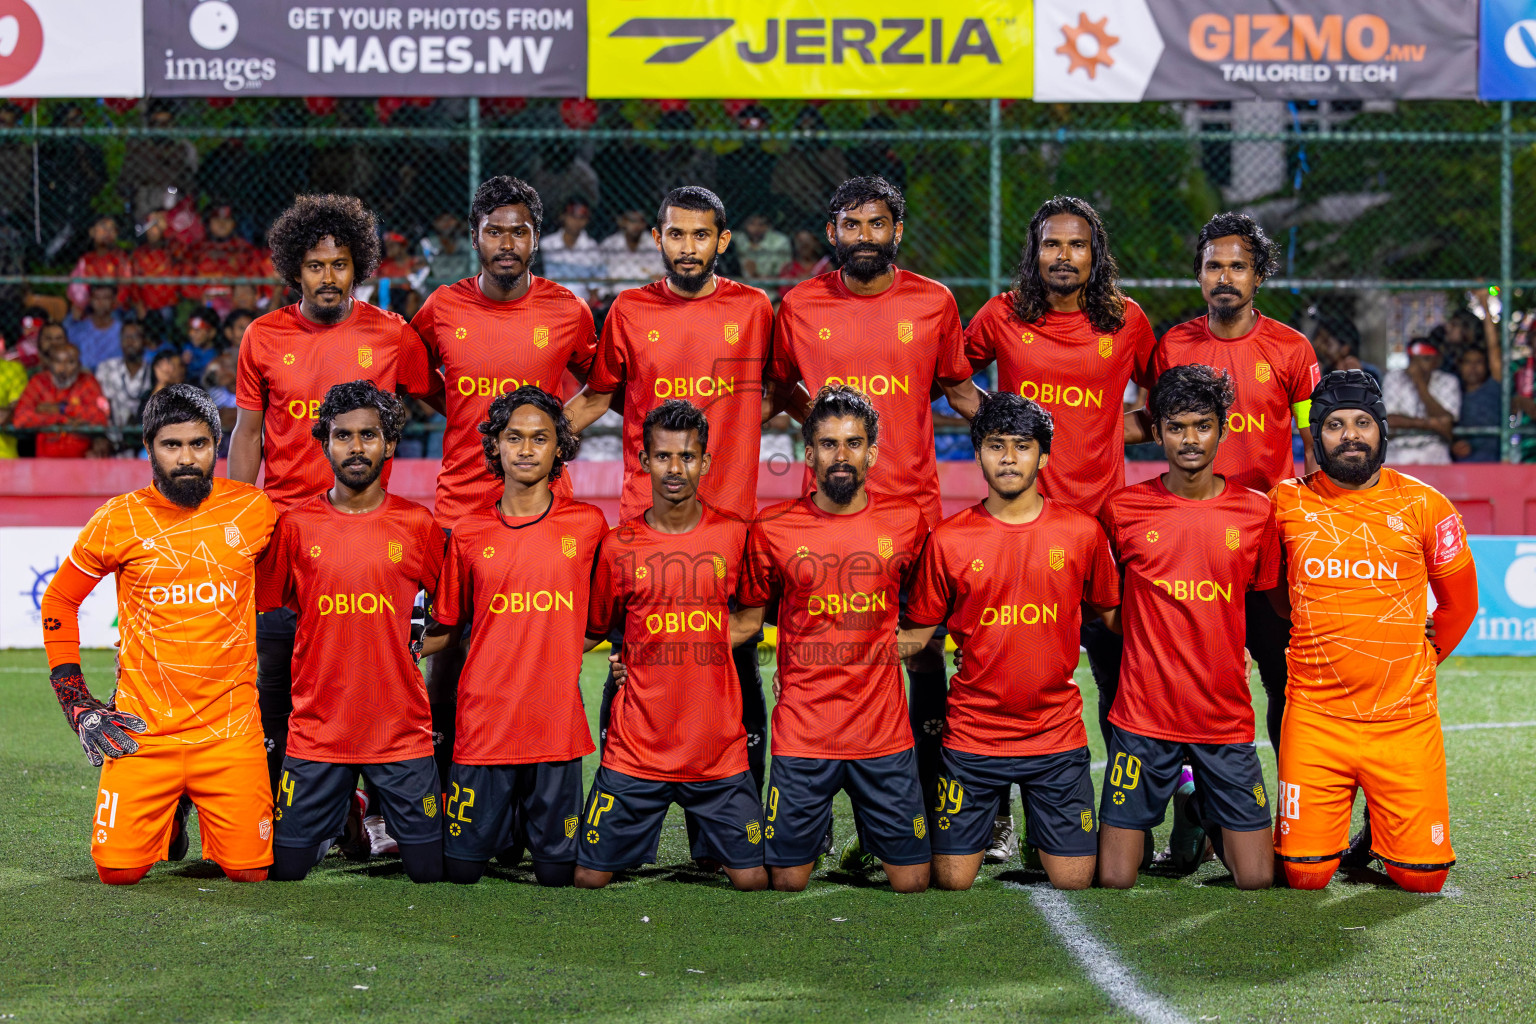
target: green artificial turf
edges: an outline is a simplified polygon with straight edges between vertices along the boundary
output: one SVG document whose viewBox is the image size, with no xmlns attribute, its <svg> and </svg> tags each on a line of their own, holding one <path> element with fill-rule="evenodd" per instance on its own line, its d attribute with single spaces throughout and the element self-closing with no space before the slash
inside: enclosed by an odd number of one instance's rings
<svg viewBox="0 0 1536 1024">
<path fill-rule="evenodd" d="M 1129 1020 L 1076 963 L 1024 890 L 1042 880 L 1015 865 L 990 869 L 969 893 L 898 897 L 875 883 L 822 871 L 805 894 L 736 894 L 721 880 L 690 873 L 681 815 L 674 811 L 662 840 L 662 866 L 641 871 L 602 892 L 542 891 L 525 871 L 496 869 L 476 887 L 414 886 L 392 860 L 359 867 L 331 857 L 302 884 L 234 885 L 198 857 L 159 866 L 136 888 L 109 888 L 97 882 L 88 847 L 96 778 L 56 709 L 41 652 L 0 652 L 0 1021 L 147 1021 L 918 1020 Z M 1536 761 L 1536 727 L 1447 733 L 1456 866 L 1447 897 L 1416 897 L 1362 875 L 1319 892 L 1238 893 L 1215 863 L 1186 878 L 1147 877 L 1131 892 L 1088 891 L 1066 897 L 1092 934 L 1112 950 L 1142 988 L 1189 1021 L 1499 1021 L 1531 1019 L 1536 996 L 1531 946 L 1536 929 L 1529 769 Z M 1536 720 L 1528 699 L 1534 664 L 1516 659 L 1454 659 L 1441 670 L 1442 713 L 1447 724 Z M 605 662 L 589 655 L 583 685 L 594 716 Z M 1080 667 L 1095 758 L 1102 758 L 1092 681 Z M 87 652 L 86 675 L 105 691 L 110 654 Z M 838 802 L 838 841 L 853 832 L 848 805 Z"/>
</svg>

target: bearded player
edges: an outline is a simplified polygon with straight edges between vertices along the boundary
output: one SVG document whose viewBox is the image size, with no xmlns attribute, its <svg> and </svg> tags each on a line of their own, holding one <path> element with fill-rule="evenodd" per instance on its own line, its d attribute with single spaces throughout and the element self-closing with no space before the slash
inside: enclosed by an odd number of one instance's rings
<svg viewBox="0 0 1536 1024">
<path fill-rule="evenodd" d="M 426 507 L 386 492 L 381 476 L 397 445 L 408 414 L 401 400 L 364 379 L 330 387 L 318 410 L 311 434 L 334 471 L 332 489 L 284 511 L 259 573 L 260 608 L 288 607 L 297 613 L 293 702 L 288 744 L 276 798 L 273 881 L 299 881 L 321 860 L 343 828 L 360 771 L 370 784 L 371 811 L 383 817 L 407 874 L 416 883 L 442 880 L 442 824 L 438 815 L 439 781 L 433 756 L 430 715 L 422 679 L 409 648 L 412 608 L 419 591 L 436 591 L 443 560 L 443 538 Z"/>
<path fill-rule="evenodd" d="M 711 468 L 708 419 L 697 406 L 674 398 L 653 409 L 644 419 L 641 463 L 652 484 L 652 504 L 644 514 L 621 523 L 604 538 L 596 570 L 587 628 L 588 642 L 601 642 L 617 624 L 623 626 L 626 679 L 614 699 L 602 760 L 588 798 L 575 882 L 581 888 L 601 888 L 618 872 L 655 860 L 667 808 L 677 802 L 695 822 L 690 838 L 694 860 L 720 863 L 737 890 L 763 890 L 770 882 L 763 860 L 761 795 L 748 769 L 747 732 L 741 721 L 740 691 L 730 654 L 733 639 L 745 642 L 757 633 L 756 624 L 733 638 L 730 603 L 738 585 L 748 528 L 744 521 L 706 505 L 698 497 L 699 485 Z"/>
<path fill-rule="evenodd" d="M 764 291 L 718 276 L 715 267 L 731 241 L 724 206 L 714 192 L 696 185 L 672 189 L 662 200 L 652 234 L 667 272 L 663 280 L 621 292 L 610 308 L 588 386 L 567 405 L 573 429 L 580 432 L 600 416 L 621 386 L 624 392 L 623 431 L 625 482 L 619 508 L 622 521 L 642 515 L 651 505 L 651 482 L 641 465 L 644 418 L 668 399 L 689 400 L 705 413 L 716 441 L 711 473 L 701 481 L 701 499 L 711 507 L 747 521 L 755 514 L 762 423 L 779 403 L 764 392 L 764 368 L 770 356 L 773 321 L 772 307 Z M 760 792 L 765 771 L 767 715 L 755 643 L 734 651 L 753 776 Z M 606 731 L 615 690 L 611 678 L 604 691 L 599 728 Z"/>
<path fill-rule="evenodd" d="M 301 294 L 299 302 L 273 311 L 250 323 L 240 347 L 236 393 L 238 412 L 231 440 L 227 470 L 230 478 L 254 484 L 261 473 L 262 486 L 281 512 L 322 493 L 333 485 L 333 473 L 310 430 L 328 388 L 361 377 L 386 391 L 425 395 L 433 388 L 425 348 L 403 318 L 353 298 L 354 283 L 373 276 L 382 256 L 374 216 L 356 197 L 331 195 L 301 196 L 269 229 L 267 238 L 278 277 Z M 295 615 L 290 609 L 277 609 L 258 618 L 259 696 L 274 795 L 286 748 L 291 701 Z M 376 823 L 377 838 L 385 841 L 381 824 Z"/>
<path fill-rule="evenodd" d="M 987 499 L 941 522 L 925 547 L 907 606 L 908 640 L 924 644 L 937 623 L 945 621 L 964 654 L 962 668 L 951 681 L 940 779 L 932 796 L 932 878 L 939 889 L 969 889 L 975 880 L 1000 813 L 1006 813 L 1013 784 L 1019 784 L 1025 805 L 1029 844 L 1038 849 L 1046 874 L 1057 889 L 1083 889 L 1093 881 L 1098 843 L 1094 822 L 1094 797 L 1081 696 L 1071 677 L 1078 663 L 1079 629 L 1084 612 L 1115 617 L 1121 583 L 1102 530 L 1095 518 L 1038 493 L 1038 472 L 1049 459 L 1053 432 L 1052 418 L 1036 403 L 1009 391 L 985 395 L 971 426 L 972 443 L 988 489 Z"/>
<path fill-rule="evenodd" d="M 739 593 L 743 629 L 760 628 L 766 604 L 779 598 L 777 699 L 772 727 L 773 758 L 764 824 L 765 852 L 775 890 L 804 890 L 831 828 L 833 795 L 844 789 L 851 799 L 862 848 L 877 858 L 896 892 L 920 892 L 928 887 L 930 851 L 913 739 L 898 664 L 899 600 L 928 532 L 925 510 L 912 498 L 867 490 L 866 479 L 876 463 L 880 418 L 870 400 L 849 385 L 830 385 L 820 390 L 801 427 L 808 461 L 818 484 L 810 496 L 766 508 L 752 524 L 745 572 Z"/>
<path fill-rule="evenodd" d="M 178 804 L 185 794 L 199 809 L 203 850 L 234 881 L 263 881 L 272 862 L 272 805 L 256 708 L 255 595 L 255 558 L 268 546 L 278 514 L 269 498 L 253 486 L 213 476 L 221 435 L 219 412 L 203 390 L 176 383 L 151 396 L 143 411 L 143 439 L 153 474 L 152 485 L 111 500 L 95 513 L 45 592 L 41 609 L 53 688 L 91 763 L 102 768 L 92 834 L 92 855 L 102 882 L 131 886 L 170 850 Z M 116 575 L 120 637 L 116 691 L 108 704 L 92 697 L 80 668 L 79 607 L 102 577 Z"/>
<path fill-rule="evenodd" d="M 1255 307 L 1255 295 L 1265 280 L 1280 270 L 1276 245 L 1250 216 L 1229 212 L 1215 215 L 1202 229 L 1196 243 L 1195 272 L 1208 308 L 1207 315 L 1172 328 L 1160 339 L 1152 361 L 1155 375 L 1175 366 L 1199 363 L 1229 372 L 1237 393 L 1213 470 L 1232 482 L 1267 494 L 1280 481 L 1293 475 L 1292 426 L 1300 430 L 1307 473 L 1315 470 L 1309 415 L 1310 393 L 1321 375 L 1309 339 L 1290 327 L 1262 315 Z M 1249 592 L 1246 601 L 1246 638 L 1268 698 L 1266 720 L 1268 739 L 1278 751 L 1286 678 L 1285 652 L 1289 623 L 1276 615 L 1265 595 Z"/>
<path fill-rule="evenodd" d="M 1279 746 L 1278 821 L 1273 844 L 1291 888 L 1324 888 L 1347 846 L 1353 795 L 1362 789 L 1371 812 L 1366 846 L 1395 882 L 1413 892 L 1439 892 L 1456 858 L 1450 840 L 1445 754 L 1437 701 L 1436 666 L 1452 653 L 1475 617 L 1478 603 L 1476 572 L 1460 516 L 1445 497 L 1423 482 L 1382 465 L 1387 437 L 1386 410 L 1378 386 L 1363 370 L 1329 372 L 1310 395 L 1318 473 L 1282 482 L 1270 493 L 1284 546 L 1288 590 L 1275 595 L 1291 621 L 1286 709 Z M 1438 606 L 1426 622 L 1427 589 L 1434 592 Z"/>
<path fill-rule="evenodd" d="M 555 487 L 579 446 L 556 396 L 531 383 L 493 400 L 481 427 L 483 471 L 503 489 L 496 503 L 469 512 L 455 524 L 425 648 L 429 653 L 462 641 L 462 626 L 474 623 L 457 692 L 457 722 L 445 809 L 447 878 L 463 885 L 479 881 L 493 856 L 511 868 L 527 850 L 540 885 L 570 886 L 577 862 L 577 831 L 582 799 L 582 757 L 594 750 L 579 687 L 583 653 L 597 644 L 584 642 L 594 559 L 608 526 L 600 509 L 560 493 Z"/>
<path fill-rule="evenodd" d="M 955 300 L 945 285 L 897 267 L 896 262 L 904 231 L 905 200 L 900 190 L 881 177 L 856 177 L 843 182 L 829 200 L 826 233 L 840 268 L 797 285 L 785 295 L 777 316 L 774 358 L 769 372 L 783 390 L 801 382 L 811 395 L 828 385 L 848 385 L 862 392 L 888 426 L 900 424 L 900 431 L 888 430 L 882 457 L 870 467 L 869 486 L 874 492 L 914 499 L 923 510 L 929 530 L 942 518 L 931 404 L 940 391 L 958 413 L 969 419 L 981 400 L 964 356 L 964 341 Z M 946 688 L 941 630 L 926 647 L 911 654 L 906 663 L 911 685 L 911 722 L 925 791 L 930 791 L 938 776 Z M 858 861 L 856 846 L 844 852 L 849 867 Z M 807 468 L 807 492 L 813 478 Z M 803 408 L 795 414 L 804 423 Z"/>
<path fill-rule="evenodd" d="M 1039 476 L 1042 495 L 1096 517 L 1109 496 L 1124 486 L 1124 444 L 1129 429 L 1121 400 L 1129 381 L 1148 388 L 1155 338 L 1145 313 L 1118 288 L 1118 269 L 1103 222 L 1092 206 L 1076 197 L 1056 196 L 1040 206 L 1032 218 L 1011 288 L 988 301 L 966 327 L 966 355 L 975 371 L 997 362 L 998 387 L 1038 402 L 1052 415 L 1058 436 L 1072 443 L 1060 445 Z M 1081 638 L 1099 694 L 1099 719 L 1108 744 L 1108 716 L 1120 674 L 1122 639 L 1096 617 L 1084 622 Z M 1010 822 L 999 821 L 1000 842 L 988 859 L 1006 859 L 1013 839 Z"/>
<path fill-rule="evenodd" d="M 1160 822 L 1180 780 L 1184 760 L 1191 762 L 1196 789 L 1187 808 L 1208 834 L 1240 890 L 1270 887 L 1275 863 L 1270 847 L 1270 809 L 1254 742 L 1254 720 L 1245 654 L 1245 594 L 1277 587 L 1281 550 L 1272 510 L 1265 496 L 1213 472 L 1235 396 L 1228 374 L 1199 364 L 1171 368 L 1159 377 L 1149 397 L 1154 436 L 1166 451 L 1168 472 L 1117 492 L 1104 506 L 1100 517 L 1122 574 L 1125 647 L 1119 688 L 1109 715 L 1110 740 L 1100 813 L 1099 882 L 1110 889 L 1132 887 L 1144 857 L 1145 834 Z"/>
<path fill-rule="evenodd" d="M 566 288 L 530 272 L 538 250 L 544 211 L 538 191 L 517 178 L 497 175 L 478 187 L 470 208 L 471 246 L 480 264 L 479 274 L 436 289 L 411 321 L 426 347 L 432 367 L 445 377 L 446 424 L 434 512 L 439 525 L 449 532 L 463 515 L 489 510 L 501 497 L 501 480 L 487 471 L 480 429 L 493 398 L 529 384 L 560 396 L 562 377 L 567 371 L 584 384 L 594 356 L 596 341 L 591 308 Z M 447 777 L 456 732 L 453 712 L 465 648 L 458 644 L 427 662 L 440 772 Z M 563 497 L 571 497 L 569 474 L 561 473 L 554 486 Z"/>
</svg>

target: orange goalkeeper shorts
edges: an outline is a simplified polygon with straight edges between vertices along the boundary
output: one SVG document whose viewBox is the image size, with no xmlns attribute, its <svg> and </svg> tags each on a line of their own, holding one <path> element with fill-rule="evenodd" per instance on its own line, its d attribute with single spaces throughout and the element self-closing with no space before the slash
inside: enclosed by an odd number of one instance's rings
<svg viewBox="0 0 1536 1024">
<path fill-rule="evenodd" d="M 1440 720 L 1435 716 L 1403 720 L 1364 722 L 1326 716 L 1291 703 L 1287 704 L 1281 730 L 1275 849 L 1280 858 L 1293 861 L 1331 860 L 1348 848 L 1352 805 L 1357 789 L 1363 789 L 1370 816 L 1373 853 L 1384 861 L 1403 868 L 1429 870 L 1447 868 L 1456 862 L 1450 839 L 1445 753 Z"/>
<path fill-rule="evenodd" d="M 98 867 L 124 869 L 141 867 L 166 859 L 177 801 L 185 792 L 197 807 L 203 856 L 230 870 L 261 868 L 272 863 L 272 801 L 263 739 L 259 731 L 244 736 L 192 744 L 145 744 L 134 754 L 107 760 L 102 768 L 92 827 L 92 856 Z"/>
</svg>

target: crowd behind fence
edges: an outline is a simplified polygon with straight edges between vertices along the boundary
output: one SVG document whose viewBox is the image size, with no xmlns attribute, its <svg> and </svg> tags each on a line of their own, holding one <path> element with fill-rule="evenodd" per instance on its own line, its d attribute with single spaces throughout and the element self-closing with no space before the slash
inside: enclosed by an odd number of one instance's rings
<svg viewBox="0 0 1536 1024">
<path fill-rule="evenodd" d="M 23 413 L 22 389 L 49 392 L 31 405 L 96 404 L 75 422 L 74 454 L 129 453 L 142 389 L 178 373 L 207 387 L 233 418 L 233 352 L 249 317 L 289 300 L 263 249 L 265 229 L 299 191 L 358 194 L 378 215 L 387 258 L 365 295 L 408 316 L 432 288 L 478 271 L 464 222 L 473 188 L 490 174 L 517 174 L 540 190 L 547 212 L 537 270 L 589 299 L 599 322 L 615 294 L 662 273 L 647 233 L 661 195 L 678 184 L 705 184 L 724 198 L 734 235 L 723 271 L 778 293 L 833 264 L 824 232 L 826 198 L 845 176 L 880 173 L 903 189 L 909 204 L 900 264 L 949 284 L 966 319 L 1010 281 L 1023 230 L 1037 204 L 1057 192 L 1084 196 L 1103 214 L 1125 286 L 1160 330 L 1204 311 L 1192 274 L 1194 236 L 1208 216 L 1224 208 L 1252 212 L 1283 245 L 1283 272 L 1260 293 L 1261 310 L 1308 333 L 1323 366 L 1364 365 L 1401 394 L 1409 342 L 1421 336 L 1437 345 L 1441 367 L 1427 390 L 1457 409 L 1452 458 L 1536 461 L 1536 411 L 1528 311 L 1536 302 L 1536 210 L 1536 104 L 1340 102 L 1068 105 L 992 102 L 359 99 L 51 101 L 0 105 L 0 328 L 8 347 L 0 366 L 0 454 L 42 452 L 50 432 Z M 63 330 L 103 393 L 72 395 L 39 350 Z M 423 406 L 412 433 L 429 455 L 438 429 Z M 141 360 L 126 359 L 121 335 L 142 335 Z M 950 457 L 970 457 L 963 438 L 952 438 Z M 959 421 L 941 420 L 941 435 L 961 432 Z"/>
</svg>

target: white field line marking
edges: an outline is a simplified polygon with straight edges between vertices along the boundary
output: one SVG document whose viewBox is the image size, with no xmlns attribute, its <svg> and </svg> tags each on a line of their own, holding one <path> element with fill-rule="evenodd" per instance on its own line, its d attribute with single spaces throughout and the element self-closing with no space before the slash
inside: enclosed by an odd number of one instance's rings
<svg viewBox="0 0 1536 1024">
<path fill-rule="evenodd" d="M 1189 1020 L 1156 996 L 1142 988 L 1131 970 L 1112 949 L 1093 935 L 1064 895 L 1047 884 L 1027 885 L 1004 881 L 1005 887 L 1026 893 L 1036 908 L 1074 959 L 1083 969 L 1091 982 L 1117 1006 L 1145 1024 L 1190 1024 Z"/>
</svg>

